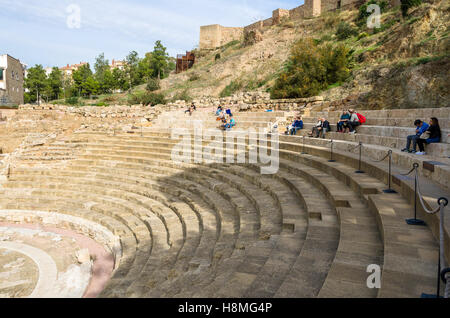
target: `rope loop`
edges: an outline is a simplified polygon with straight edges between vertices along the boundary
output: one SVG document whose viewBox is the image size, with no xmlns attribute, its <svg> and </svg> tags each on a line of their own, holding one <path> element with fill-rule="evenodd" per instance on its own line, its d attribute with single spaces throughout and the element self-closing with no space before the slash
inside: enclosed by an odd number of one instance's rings
<svg viewBox="0 0 450 318">
<path fill-rule="evenodd" d="M 439 205 L 443 204 L 445 208 L 447 206 L 448 206 L 449 201 L 448 200 L 447 198 L 443 197 L 442 197 L 438 199 L 438 203 Z"/>
<path fill-rule="evenodd" d="M 384 157 L 380 160 L 374 160 L 370 158 L 370 160 L 376 163 L 381 162 L 388 158 L 388 157 L 392 155 L 392 150 L 389 150 L 386 156 Z"/>
<path fill-rule="evenodd" d="M 403 176 L 407 176 L 409 175 L 418 168 L 418 165 L 416 164 L 414 164 L 413 168 L 408 172 L 403 174 L 401 173 L 399 174 Z"/>
</svg>

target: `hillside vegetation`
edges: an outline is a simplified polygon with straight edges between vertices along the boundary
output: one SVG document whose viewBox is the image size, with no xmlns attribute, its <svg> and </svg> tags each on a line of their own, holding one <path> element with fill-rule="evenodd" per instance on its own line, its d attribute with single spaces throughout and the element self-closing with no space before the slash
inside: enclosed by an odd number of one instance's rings
<svg viewBox="0 0 450 318">
<path fill-rule="evenodd" d="M 377 2 L 372 0 L 358 10 L 330 12 L 316 18 L 301 20 L 283 20 L 281 24 L 265 29 L 259 42 L 249 39 L 234 41 L 214 50 L 203 51 L 195 50 L 197 59 L 193 68 L 181 74 L 172 74 L 160 82 L 160 89 L 154 92 L 156 99 L 163 98 L 165 102 L 181 99 L 189 101 L 200 96 L 225 97 L 238 92 L 255 90 L 271 92 L 273 98 L 307 97 L 320 94 L 328 101 L 353 100 L 354 106 L 374 109 L 388 108 L 444 107 L 449 105 L 450 79 L 448 73 L 450 64 L 449 25 L 449 1 L 432 1 L 415 5 L 403 16 L 401 7 L 390 7 L 383 0 L 378 3 L 382 9 L 381 27 L 373 29 L 367 28 L 367 4 Z M 113 102 L 118 101 L 134 102 L 127 94 L 101 97 Z M 145 94 L 146 84 L 133 89 L 133 95 Z"/>
</svg>

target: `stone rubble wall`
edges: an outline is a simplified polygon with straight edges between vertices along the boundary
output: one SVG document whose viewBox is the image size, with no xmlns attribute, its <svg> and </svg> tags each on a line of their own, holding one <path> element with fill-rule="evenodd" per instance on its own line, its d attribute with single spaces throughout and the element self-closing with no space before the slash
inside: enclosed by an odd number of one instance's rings
<svg viewBox="0 0 450 318">
<path fill-rule="evenodd" d="M 162 109 L 161 107 L 152 107 L 136 105 L 134 106 L 118 106 L 120 105 L 105 107 L 90 106 L 82 107 L 77 107 L 61 105 L 50 105 L 44 104 L 39 106 L 35 105 L 27 105 L 29 104 L 19 106 L 19 111 L 33 111 L 38 110 L 47 111 L 51 110 L 82 117 L 101 118 L 144 118 L 150 121 L 161 113 Z"/>
<path fill-rule="evenodd" d="M 202 97 L 193 101 L 198 108 L 217 108 L 220 104 L 225 108 L 231 108 L 236 109 L 239 111 L 261 111 L 270 109 L 276 111 L 300 111 L 306 108 L 310 108 L 324 105 L 324 98 L 320 96 L 317 96 L 309 98 L 285 99 L 270 99 L 270 94 L 263 92 L 247 92 L 236 94 L 230 97 L 219 98 L 211 97 Z M 182 108 L 187 108 L 190 104 L 183 101 L 178 101 L 174 103 L 170 103 L 165 106 L 166 110 L 176 110 Z"/>
</svg>

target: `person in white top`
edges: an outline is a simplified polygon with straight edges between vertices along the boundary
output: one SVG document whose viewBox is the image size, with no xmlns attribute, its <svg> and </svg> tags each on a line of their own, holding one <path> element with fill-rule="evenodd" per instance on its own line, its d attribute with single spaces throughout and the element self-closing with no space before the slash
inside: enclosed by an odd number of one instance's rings
<svg viewBox="0 0 450 318">
<path fill-rule="evenodd" d="M 356 133 L 356 127 L 360 126 L 361 124 L 358 116 L 356 112 L 352 109 L 350 109 L 349 112 L 351 116 L 351 117 L 348 123 L 348 127 L 350 131 L 350 133 Z"/>
</svg>

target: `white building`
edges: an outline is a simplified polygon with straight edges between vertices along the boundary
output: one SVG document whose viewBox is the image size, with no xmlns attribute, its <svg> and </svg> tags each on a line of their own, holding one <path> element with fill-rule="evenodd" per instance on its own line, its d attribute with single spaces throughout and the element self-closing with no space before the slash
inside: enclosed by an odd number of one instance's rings
<svg viewBox="0 0 450 318">
<path fill-rule="evenodd" d="M 22 64 L 19 60 L 12 57 L 6 54 L 0 56 L 0 105 L 18 105 L 23 104 L 24 100 L 24 81 L 25 71 L 26 65 Z"/>
</svg>

